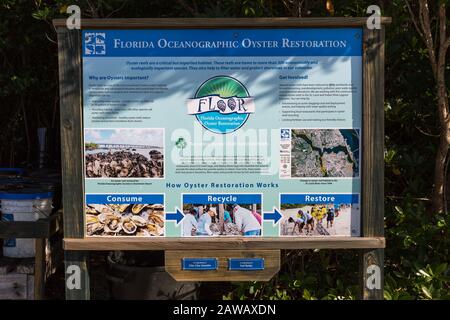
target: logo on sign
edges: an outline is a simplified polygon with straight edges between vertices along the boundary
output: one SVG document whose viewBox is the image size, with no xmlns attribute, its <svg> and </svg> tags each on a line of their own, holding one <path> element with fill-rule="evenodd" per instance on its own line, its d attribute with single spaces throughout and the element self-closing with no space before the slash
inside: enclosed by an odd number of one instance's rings
<svg viewBox="0 0 450 320">
<path fill-rule="evenodd" d="M 244 125 L 250 114 L 255 112 L 255 106 L 253 97 L 251 97 L 247 89 L 241 82 L 234 78 L 227 76 L 216 76 L 205 81 L 198 89 L 194 98 L 188 100 L 187 104 L 188 114 L 195 115 L 197 120 L 201 123 L 204 128 L 212 132 L 223 134 L 230 133 L 237 130 Z"/>
<path fill-rule="evenodd" d="M 106 43 L 105 45 L 106 34 L 103 32 L 86 32 L 85 35 L 84 39 L 85 43 L 85 55 L 105 55 L 106 53 Z"/>
<path fill-rule="evenodd" d="M 281 129 L 281 138 L 284 139 L 290 139 L 290 129 Z"/>
</svg>

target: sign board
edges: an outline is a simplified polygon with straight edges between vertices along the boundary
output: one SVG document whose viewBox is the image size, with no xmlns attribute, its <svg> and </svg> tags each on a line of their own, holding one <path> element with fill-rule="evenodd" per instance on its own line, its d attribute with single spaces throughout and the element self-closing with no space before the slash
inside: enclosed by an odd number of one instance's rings
<svg viewBox="0 0 450 320">
<path fill-rule="evenodd" d="M 88 29 L 82 31 L 82 59 L 85 215 L 86 237 L 295 237 L 360 236 L 361 151 L 362 91 L 362 28 L 316 28 L 230 29 L 218 28 L 213 30 L 197 29 L 122 30 Z"/>
<path fill-rule="evenodd" d="M 367 286 L 373 276 L 372 270 L 382 270 L 384 241 L 383 232 L 383 145 L 384 27 L 391 19 L 381 17 L 381 29 L 368 29 L 365 18 L 158 19 L 81 19 L 81 30 L 67 30 L 64 19 L 53 21 L 58 33 L 64 209 L 64 244 L 66 265 L 80 267 L 82 289 L 65 291 L 69 299 L 89 299 L 89 280 L 86 263 L 89 250 L 165 250 L 166 271 L 179 281 L 228 281 L 268 280 L 280 270 L 280 249 L 360 249 L 360 283 L 365 300 L 383 297 L 383 288 Z"/>
</svg>

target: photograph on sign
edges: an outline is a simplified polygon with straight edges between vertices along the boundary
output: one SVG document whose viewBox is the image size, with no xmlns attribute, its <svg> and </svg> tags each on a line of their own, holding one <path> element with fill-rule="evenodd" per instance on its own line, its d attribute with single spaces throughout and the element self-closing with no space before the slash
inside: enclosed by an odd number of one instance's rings
<svg viewBox="0 0 450 320">
<path fill-rule="evenodd" d="M 361 165 L 360 146 L 362 107 L 362 28 L 298 28 L 232 29 L 218 28 L 214 29 L 134 29 L 82 30 L 83 113 L 86 210 L 87 236 L 105 236 L 118 235 L 180 237 L 226 237 L 335 236 L 360 236 L 360 201 L 305 202 L 299 199 L 291 203 L 280 202 L 284 194 L 359 195 L 361 191 L 360 170 Z M 119 194 L 164 194 L 164 201 L 124 202 L 88 200 L 93 195 L 113 196 Z M 159 221 L 160 212 L 150 213 L 154 204 L 164 204 L 164 217 Z M 137 213 L 132 211 L 141 205 L 145 207 Z M 304 215 L 311 215 L 312 219 L 305 219 Z"/>
<path fill-rule="evenodd" d="M 86 230 L 86 236 L 114 236 L 159 237 L 164 236 L 165 219 L 164 210 L 164 196 L 160 195 L 138 194 L 140 195 L 128 194 L 90 194 L 86 196 L 85 216 Z"/>
<path fill-rule="evenodd" d="M 189 194 L 183 196 L 183 210 L 185 217 L 182 222 L 182 237 L 195 236 L 261 236 L 262 224 L 261 203 L 262 198 L 260 194 L 240 194 Z"/>
<path fill-rule="evenodd" d="M 164 178 L 164 129 L 85 129 L 85 154 L 86 178 Z"/>
<path fill-rule="evenodd" d="M 345 178 L 359 177 L 359 160 L 360 148 L 359 129 L 283 129 L 284 137 L 281 138 L 280 148 L 282 154 L 290 149 L 290 159 L 284 159 L 280 166 L 280 174 L 281 178 L 312 178 L 316 177 Z"/>
<path fill-rule="evenodd" d="M 283 217 L 280 221 L 280 236 L 360 236 L 360 215 L 359 194 L 282 194 L 280 203 L 281 213 Z"/>
</svg>

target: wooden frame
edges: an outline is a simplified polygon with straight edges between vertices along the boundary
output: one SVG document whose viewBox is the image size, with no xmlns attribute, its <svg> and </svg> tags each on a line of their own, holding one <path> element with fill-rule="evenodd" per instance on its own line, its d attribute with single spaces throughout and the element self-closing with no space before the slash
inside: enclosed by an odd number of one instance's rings
<svg viewBox="0 0 450 320">
<path fill-rule="evenodd" d="M 241 237 L 213 238 L 162 238 L 148 239 L 130 238 L 103 238 L 65 239 L 64 244 L 64 250 L 81 250 L 85 251 L 106 250 L 178 250 L 201 249 L 206 250 L 216 249 L 220 246 L 221 248 L 246 250 L 255 249 L 261 250 L 298 249 L 362 249 L 385 248 L 385 242 L 383 237 L 349 237 L 305 238 L 300 240 L 295 238 L 258 238 L 250 239 Z"/>
<path fill-rule="evenodd" d="M 249 271 L 243 270 L 235 271 L 229 271 L 227 262 L 229 258 L 249 258 L 256 257 L 264 260 L 265 265 L 263 270 L 255 270 L 251 271 L 253 281 L 269 281 L 275 274 L 279 272 L 280 266 L 280 250 L 238 250 L 221 250 L 218 256 L 216 250 L 189 250 L 188 255 L 191 258 L 201 258 L 207 256 L 217 257 L 218 261 L 218 269 L 210 271 L 201 271 L 202 281 L 221 281 L 225 278 L 228 281 L 248 281 L 248 275 Z M 198 281 L 199 276 L 198 271 L 192 270 L 190 271 L 182 270 L 180 262 L 187 255 L 185 250 L 171 250 L 165 252 L 165 261 L 166 271 L 174 278 L 178 281 Z"/>
<path fill-rule="evenodd" d="M 128 29 L 221 28 L 258 28 L 359 27 L 363 29 L 363 106 L 361 188 L 362 237 L 356 238 L 345 237 L 320 239 L 283 239 L 273 238 L 251 239 L 220 239 L 220 243 L 225 243 L 235 249 L 303 249 L 315 248 L 328 249 L 345 248 L 360 249 L 361 265 L 360 277 L 363 299 L 382 299 L 383 288 L 368 289 L 368 267 L 375 264 L 382 269 L 383 262 L 384 234 L 383 230 L 384 202 L 383 196 L 384 172 L 383 152 L 384 138 L 384 89 L 384 26 L 392 20 L 383 16 L 380 29 L 369 30 L 366 26 L 366 17 L 356 18 L 287 18 L 205 19 L 201 18 L 187 19 L 81 19 L 81 29 Z M 60 80 L 61 130 L 62 156 L 64 220 L 66 259 L 66 266 L 77 265 L 82 269 L 82 289 L 66 290 L 67 299 L 89 299 L 89 282 L 87 268 L 87 250 L 173 250 L 189 248 L 202 249 L 217 248 L 218 239 L 202 239 L 198 241 L 183 238 L 147 239 L 84 239 L 83 203 L 82 132 L 81 37 L 81 30 L 67 30 L 64 19 L 58 19 L 53 21 L 58 33 L 58 48 Z"/>
<path fill-rule="evenodd" d="M 110 19 L 81 19 L 81 29 L 104 29 L 112 28 L 135 29 L 148 28 L 168 29 L 185 28 L 204 28 L 208 29 L 215 28 L 286 28 L 293 27 L 293 28 L 304 27 L 365 27 L 367 18 L 363 17 L 342 17 L 320 18 L 303 18 L 281 17 L 275 18 L 160 18 Z M 52 21 L 56 28 L 66 28 L 66 19 L 56 19 Z M 389 24 L 391 21 L 391 17 L 381 17 L 381 25 Z"/>
</svg>

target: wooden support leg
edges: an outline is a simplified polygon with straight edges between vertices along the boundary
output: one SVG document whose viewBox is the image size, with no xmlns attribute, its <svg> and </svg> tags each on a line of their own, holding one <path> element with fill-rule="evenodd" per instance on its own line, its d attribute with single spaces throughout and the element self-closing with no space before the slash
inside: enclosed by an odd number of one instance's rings
<svg viewBox="0 0 450 320">
<path fill-rule="evenodd" d="M 35 241 L 35 257 L 34 280 L 34 300 L 43 300 L 45 293 L 46 263 L 45 244 L 46 242 L 44 238 L 36 238 Z"/>
<path fill-rule="evenodd" d="M 384 249 L 369 249 L 367 250 L 362 250 L 360 254 L 360 278 L 361 298 L 365 300 L 383 300 L 384 278 Z"/>
<path fill-rule="evenodd" d="M 65 274 L 66 296 L 66 300 L 89 300 L 90 298 L 89 276 L 88 271 L 88 253 L 83 251 L 65 251 Z"/>
</svg>

